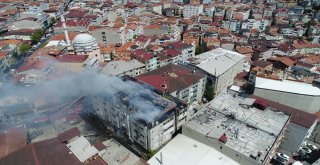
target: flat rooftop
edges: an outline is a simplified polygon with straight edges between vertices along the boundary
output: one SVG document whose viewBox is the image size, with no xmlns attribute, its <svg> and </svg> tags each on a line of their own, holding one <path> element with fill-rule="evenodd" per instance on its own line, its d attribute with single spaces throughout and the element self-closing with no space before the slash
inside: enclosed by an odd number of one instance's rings
<svg viewBox="0 0 320 165">
<path fill-rule="evenodd" d="M 111 165 L 115 165 L 119 164 L 124 165 L 142 165 L 143 163 L 139 157 L 134 154 L 126 148 L 120 144 L 120 143 L 113 139 L 110 139 L 103 142 L 102 143 L 106 146 L 106 150 L 101 156 L 102 159 L 106 162 Z"/>
<path fill-rule="evenodd" d="M 115 76 L 119 75 L 132 70 L 135 69 L 145 67 L 145 65 L 137 60 L 133 59 L 134 60 L 126 61 L 114 61 L 108 62 L 104 68 L 103 67 L 102 73 L 106 75 L 110 75 Z"/>
<path fill-rule="evenodd" d="M 215 149 L 181 134 L 179 134 L 173 139 L 165 146 L 151 158 L 148 162 L 148 164 L 153 165 L 175 165 L 179 164 L 188 165 L 206 165 L 210 164 L 219 165 L 239 165 L 239 164 L 219 151 Z M 160 163 L 161 159 L 161 153 L 162 155 L 162 160 L 163 164 Z"/>
<path fill-rule="evenodd" d="M 224 134 L 227 136 L 227 141 L 224 145 L 248 157 L 257 156 L 258 151 L 263 151 L 259 161 L 263 161 L 279 135 L 289 118 L 289 116 L 281 112 L 279 112 L 269 108 L 262 110 L 249 106 L 247 107 L 240 105 L 247 101 L 242 97 L 234 97 L 229 94 L 222 94 L 216 98 L 199 111 L 185 126 L 194 130 L 201 134 L 211 138 L 218 139 Z"/>
<path fill-rule="evenodd" d="M 316 87 L 311 84 L 304 83 L 302 82 L 298 82 L 286 80 L 276 80 L 258 77 L 256 77 L 256 82 L 255 87 L 257 88 L 269 90 L 279 91 L 283 92 L 299 94 L 304 95 L 316 96 L 320 96 L 320 88 Z"/>
<path fill-rule="evenodd" d="M 219 76 L 226 72 L 226 71 L 239 62 L 245 58 L 246 57 L 236 52 L 231 51 L 220 48 L 218 48 L 201 54 L 189 60 L 189 64 L 190 63 L 194 65 L 212 75 Z"/>
<path fill-rule="evenodd" d="M 142 89 L 142 91 L 140 92 L 134 92 L 136 93 L 125 91 L 121 91 L 116 93 L 116 94 L 112 97 L 117 98 L 113 100 L 107 99 L 105 100 L 110 103 L 113 107 L 121 110 L 126 113 L 131 114 L 133 118 L 139 119 L 143 120 L 148 123 L 151 123 L 155 121 L 161 120 L 162 116 L 167 113 L 172 113 L 174 108 L 178 105 L 174 102 L 151 91 L 152 90 L 147 90 Z M 144 90 L 144 93 L 142 92 Z"/>
</svg>

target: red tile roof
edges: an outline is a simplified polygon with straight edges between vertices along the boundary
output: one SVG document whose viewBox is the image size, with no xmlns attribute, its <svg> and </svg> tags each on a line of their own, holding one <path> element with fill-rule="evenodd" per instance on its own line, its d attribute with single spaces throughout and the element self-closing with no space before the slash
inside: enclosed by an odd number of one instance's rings
<svg viewBox="0 0 320 165">
<path fill-rule="evenodd" d="M 276 109 L 283 112 L 287 113 L 291 115 L 291 122 L 307 128 L 310 128 L 317 119 L 317 116 L 313 114 L 308 113 L 294 108 L 282 104 L 269 100 L 256 96 L 252 95 L 251 97 L 257 99 L 267 102 L 269 104 L 268 106 Z"/>
<path fill-rule="evenodd" d="M 11 164 L 18 165 L 58 165 L 56 164 L 63 165 L 81 165 L 80 161 L 74 156 L 76 155 L 70 154 L 69 148 L 64 144 L 60 142 L 58 138 L 51 138 L 53 139 L 44 140 L 39 142 L 33 143 L 15 152 L 0 159 L 0 164 L 7 165 Z"/>
<path fill-rule="evenodd" d="M 65 22 L 67 27 L 74 27 L 79 26 L 88 27 L 91 21 L 87 19 L 83 19 L 85 20 L 66 20 L 66 22 Z M 62 22 L 60 21 L 59 20 L 56 26 L 58 27 L 62 27 Z"/>
<path fill-rule="evenodd" d="M 74 10 L 70 10 L 68 14 L 65 15 L 65 18 L 77 18 L 81 19 L 85 17 L 85 16 L 88 12 L 88 10 L 82 9 L 72 9 Z"/>
<path fill-rule="evenodd" d="M 5 58 L 6 54 L 5 52 L 1 51 L 0 52 L 0 61 Z"/>
<path fill-rule="evenodd" d="M 4 36 L 17 35 L 31 36 L 36 30 L 32 29 L 20 29 L 18 30 L 14 30 L 1 34 L 0 36 Z"/>
<path fill-rule="evenodd" d="M 15 71 L 20 72 L 21 72 L 33 69 L 39 69 L 37 70 L 44 69 L 47 65 L 48 67 L 47 63 L 48 65 L 48 61 L 44 60 L 39 60 L 35 59 L 33 60 L 29 60 L 27 61 Z"/>
<path fill-rule="evenodd" d="M 63 62 L 74 63 L 83 63 L 88 57 L 88 55 L 63 55 L 58 57 L 59 62 Z"/>
<path fill-rule="evenodd" d="M 272 57 L 267 60 L 272 61 L 278 61 L 289 67 L 294 65 L 295 62 L 289 58 L 287 57 Z"/>
<path fill-rule="evenodd" d="M 168 56 L 174 57 L 180 55 L 181 53 L 181 51 L 174 49 L 166 49 L 165 52 Z"/>
<path fill-rule="evenodd" d="M 145 62 L 153 58 L 153 55 L 150 53 L 142 49 L 136 49 L 138 50 L 134 50 L 131 55 L 131 57 L 137 59 L 139 61 Z"/>
<path fill-rule="evenodd" d="M 197 71 L 196 70 L 194 74 L 193 72 L 194 71 L 190 69 L 180 65 L 169 64 L 169 65 L 160 68 L 146 73 L 138 76 L 135 78 L 140 81 L 148 84 L 161 91 L 161 92 L 165 92 L 166 91 L 170 93 L 178 90 L 182 90 L 196 83 L 201 79 L 205 77 L 205 75 Z"/>
<path fill-rule="evenodd" d="M 143 42 L 143 43 L 148 41 L 150 38 L 150 37 L 144 35 L 140 35 L 134 40 L 136 41 Z"/>
</svg>

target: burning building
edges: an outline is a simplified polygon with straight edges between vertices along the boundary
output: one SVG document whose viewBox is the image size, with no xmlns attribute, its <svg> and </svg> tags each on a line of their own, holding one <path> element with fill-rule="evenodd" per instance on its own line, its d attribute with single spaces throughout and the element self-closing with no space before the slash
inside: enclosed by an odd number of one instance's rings
<svg viewBox="0 0 320 165">
<path fill-rule="evenodd" d="M 187 119 L 188 114 L 187 111 L 187 107 L 182 102 L 175 98 L 169 96 L 167 97 L 163 97 L 151 90 L 137 91 L 118 91 L 115 95 L 103 96 L 88 96 L 85 104 L 91 108 L 84 108 L 90 113 L 101 119 L 106 124 L 112 127 L 119 136 L 124 137 L 129 140 L 129 142 L 137 144 L 146 150 L 153 150 L 158 148 L 170 140 L 171 140 L 172 136 L 182 125 Z"/>
<path fill-rule="evenodd" d="M 81 113 L 84 118 L 89 117 L 99 118 L 102 124 L 102 129 L 109 128 L 114 130 L 120 137 L 124 137 L 131 143 L 137 144 L 146 150 L 156 149 L 170 140 L 175 132 L 180 129 L 182 124 L 187 120 L 188 114 L 186 105 L 178 99 L 171 96 L 161 96 L 160 92 L 150 86 L 130 80 L 117 77 L 107 76 L 92 72 L 80 73 L 82 74 L 68 75 L 53 80 L 43 81 L 33 88 L 17 87 L 7 87 L 1 94 L 8 96 L 23 93 L 26 99 L 18 102 L 10 106 L 0 106 L 0 113 L 2 112 L 8 116 L 16 116 L 22 119 L 26 120 L 26 122 L 38 125 L 42 123 L 50 123 L 56 119 L 66 116 Z M 100 125 L 96 125 L 99 130 Z"/>
</svg>

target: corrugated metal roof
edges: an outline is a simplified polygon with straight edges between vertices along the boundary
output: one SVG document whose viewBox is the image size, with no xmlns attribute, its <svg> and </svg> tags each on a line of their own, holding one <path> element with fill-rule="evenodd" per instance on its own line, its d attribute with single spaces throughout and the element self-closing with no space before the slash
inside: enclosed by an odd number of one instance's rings
<svg viewBox="0 0 320 165">
<path fill-rule="evenodd" d="M 256 78 L 256 82 L 255 87 L 257 88 L 270 90 L 279 91 L 285 92 L 298 94 L 305 95 L 316 96 L 320 96 L 320 89 L 316 87 L 311 84 L 304 83 L 286 80 L 274 80 L 265 78 L 257 77 Z"/>
<path fill-rule="evenodd" d="M 58 138 L 54 138 L 50 139 L 34 143 L 31 144 L 7 156 L 0 159 L 0 164 L 7 165 L 58 165 L 79 165 L 81 164 L 77 158 L 72 154 L 69 154 L 70 150 L 62 143 L 60 142 Z"/>
<path fill-rule="evenodd" d="M 273 101 L 269 100 L 256 96 L 252 95 L 251 97 L 257 99 L 262 100 L 267 102 L 269 107 L 274 108 L 280 111 L 287 113 L 291 115 L 291 122 L 302 126 L 308 128 L 310 128 L 317 119 L 317 116 L 300 110 L 284 105 Z"/>
</svg>

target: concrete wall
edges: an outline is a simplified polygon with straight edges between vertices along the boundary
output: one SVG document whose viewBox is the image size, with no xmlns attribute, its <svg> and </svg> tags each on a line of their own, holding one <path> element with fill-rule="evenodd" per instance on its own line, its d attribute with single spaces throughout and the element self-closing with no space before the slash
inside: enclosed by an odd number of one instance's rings
<svg viewBox="0 0 320 165">
<path fill-rule="evenodd" d="M 118 33 L 116 29 L 107 29 L 103 28 L 105 29 L 100 29 L 92 31 L 91 30 L 91 35 L 96 39 L 99 44 L 109 45 L 119 43 L 121 43 L 121 39 L 120 41 L 121 36 L 120 33 Z M 105 39 L 105 41 L 103 40 Z M 104 37 L 105 35 L 105 38 Z"/>
<path fill-rule="evenodd" d="M 266 89 L 255 88 L 254 95 L 283 104 L 309 113 L 315 113 L 320 111 L 320 96 L 313 96 L 301 95 L 292 93 L 288 93 L 279 91 L 274 91 Z"/>
<path fill-rule="evenodd" d="M 215 83 L 215 91 L 216 95 L 217 95 L 226 90 L 227 88 L 228 87 L 232 85 L 234 81 L 235 76 L 240 72 L 242 71 L 245 59 L 244 57 L 243 59 L 230 68 L 228 70 L 218 77 L 217 76 L 217 81 Z"/>
</svg>

